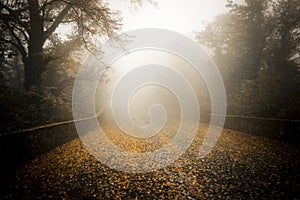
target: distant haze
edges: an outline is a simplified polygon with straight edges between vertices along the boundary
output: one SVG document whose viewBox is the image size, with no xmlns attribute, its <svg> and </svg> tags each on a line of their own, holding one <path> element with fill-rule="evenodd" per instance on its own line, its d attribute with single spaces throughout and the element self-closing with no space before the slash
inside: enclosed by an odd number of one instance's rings
<svg viewBox="0 0 300 200">
<path fill-rule="evenodd" d="M 228 10 L 225 6 L 227 1 L 225 0 L 154 0 L 157 5 L 150 4 L 146 1 L 141 7 L 137 8 L 132 7 L 128 6 L 128 1 L 120 0 L 110 0 L 109 3 L 111 8 L 117 10 L 121 11 L 121 15 L 123 18 L 123 31 L 141 28 L 161 28 L 173 30 L 191 37 L 193 36 L 193 32 L 204 29 L 203 22 L 213 21 L 214 17 L 220 14 L 224 13 Z M 236 0 L 236 2 L 240 2 L 243 0 Z"/>
<path fill-rule="evenodd" d="M 151 50 L 141 50 L 122 57 L 111 65 L 114 70 L 108 70 L 106 79 L 99 85 L 97 97 L 97 106 L 98 110 L 104 110 L 108 117 L 111 118 L 111 100 L 114 89 L 123 76 L 138 67 L 143 65 L 159 63 L 164 66 L 168 67 L 172 70 L 176 70 L 180 74 L 190 83 L 198 98 L 200 110 L 207 109 L 206 106 L 210 106 L 208 91 L 202 79 L 189 63 L 176 56 L 166 52 Z M 119 105 L 124 101 L 128 102 L 129 111 L 133 120 L 140 125 L 149 123 L 149 112 L 152 105 L 157 104 L 162 105 L 167 113 L 168 120 L 179 120 L 180 116 L 180 108 L 178 100 L 174 94 L 166 88 L 153 84 L 148 84 L 150 85 L 142 86 L 135 91 L 134 90 L 130 99 L 117 99 Z M 163 79 L 168 78 L 158 72 L 157 75 L 157 79 Z M 184 86 L 178 85 L 177 86 L 181 90 L 185 90 Z M 135 81 L 140 77 L 136 77 L 131 81 Z M 130 84 L 130 82 L 126 83 L 124 84 Z"/>
</svg>

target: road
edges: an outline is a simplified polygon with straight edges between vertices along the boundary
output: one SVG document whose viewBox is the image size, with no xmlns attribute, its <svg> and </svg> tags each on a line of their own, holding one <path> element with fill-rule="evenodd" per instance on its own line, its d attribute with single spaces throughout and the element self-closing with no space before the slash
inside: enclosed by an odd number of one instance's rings
<svg viewBox="0 0 300 200">
<path fill-rule="evenodd" d="M 198 155 L 199 147 L 207 130 L 207 125 L 201 124 L 195 140 L 191 147 L 175 162 L 169 166 L 162 169 L 146 173 L 129 173 L 117 171 L 106 166 L 89 154 L 78 138 L 48 153 L 29 162 L 17 171 L 15 175 L 8 180 L 5 187 L 1 189 L 0 199 L 300 199 L 300 148 L 289 145 L 281 142 L 224 129 L 215 148 L 207 157 L 200 159 Z M 132 141 L 122 139 L 119 146 L 127 147 L 132 151 L 140 152 L 145 144 L 139 143 L 133 148 Z M 112 138 L 116 138 L 117 132 L 113 132 Z"/>
</svg>

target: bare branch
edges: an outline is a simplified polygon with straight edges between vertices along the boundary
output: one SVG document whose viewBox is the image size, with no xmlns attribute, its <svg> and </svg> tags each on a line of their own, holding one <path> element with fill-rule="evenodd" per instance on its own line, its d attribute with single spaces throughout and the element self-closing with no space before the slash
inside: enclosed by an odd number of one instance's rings
<svg viewBox="0 0 300 200">
<path fill-rule="evenodd" d="M 68 13 L 72 6 L 69 4 L 68 3 L 65 7 L 59 14 L 56 18 L 52 25 L 45 31 L 44 36 L 46 38 L 48 38 L 56 29 L 63 20 L 64 18 Z"/>
<path fill-rule="evenodd" d="M 16 40 L 18 48 L 17 48 L 20 52 L 23 57 L 23 54 L 26 58 L 26 54 L 27 54 L 22 42 L 19 37 L 18 37 L 10 26 L 8 22 L 4 22 L 6 26 L 15 40 Z"/>
<path fill-rule="evenodd" d="M 19 52 L 22 56 L 24 58 L 25 58 L 27 54 L 26 55 L 26 50 L 25 52 L 23 48 L 22 48 L 17 44 L 10 40 L 7 40 L 3 38 L 0 38 L 0 42 L 4 43 L 5 44 L 11 44 L 15 49 L 16 47 L 17 52 L 18 50 Z"/>
</svg>

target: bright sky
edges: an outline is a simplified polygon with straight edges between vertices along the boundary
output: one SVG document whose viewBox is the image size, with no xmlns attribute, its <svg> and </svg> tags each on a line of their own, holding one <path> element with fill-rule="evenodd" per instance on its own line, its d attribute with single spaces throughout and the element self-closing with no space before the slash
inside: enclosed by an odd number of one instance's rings
<svg viewBox="0 0 300 200">
<path fill-rule="evenodd" d="M 204 26 L 203 22 L 210 22 L 218 15 L 228 11 L 225 5 L 227 0 L 152 0 L 157 4 L 155 5 L 145 1 L 141 7 L 135 7 L 130 4 L 130 0 L 107 0 L 110 6 L 113 10 L 117 10 L 121 12 L 123 27 L 122 31 L 127 31 L 142 28 L 162 28 L 176 31 L 189 37 L 194 38 L 194 32 L 203 30 Z M 60 34 L 63 39 L 63 35 L 71 31 L 71 27 L 64 26 L 59 28 L 56 32 Z M 235 2 L 241 2 L 244 0 L 235 0 Z"/>
<path fill-rule="evenodd" d="M 163 28 L 173 30 L 191 37 L 193 37 L 193 32 L 203 30 L 203 22 L 211 21 L 219 14 L 224 13 L 228 10 L 225 6 L 227 0 L 154 0 L 157 4 L 157 6 L 146 2 L 139 8 L 135 9 L 130 5 L 129 0 L 110 0 L 109 3 L 112 9 L 116 9 L 122 12 L 123 22 L 123 31 L 126 31 L 141 28 Z"/>
<path fill-rule="evenodd" d="M 130 0 L 109 0 L 110 7 L 114 10 L 119 10 L 121 14 L 124 32 L 131 30 L 142 28 L 160 28 L 172 30 L 194 39 L 194 33 L 203 30 L 205 22 L 213 21 L 214 17 L 220 14 L 227 12 L 226 4 L 227 0 L 153 0 L 158 4 L 156 6 L 147 2 L 140 7 L 136 9 L 130 5 Z M 187 63 L 183 63 L 182 59 L 176 56 L 167 54 L 161 51 L 139 51 L 121 57 L 110 66 L 116 70 L 108 76 L 111 81 L 101 86 L 104 88 L 99 89 L 99 105 L 103 108 L 110 108 L 111 97 L 117 82 L 129 71 L 137 67 L 148 63 L 153 64 L 153 63 L 171 67 L 178 70 L 182 74 L 189 78 L 190 82 L 200 100 L 200 96 L 206 97 L 205 85 L 201 81 L 197 73 Z M 137 116 L 148 116 L 149 105 L 155 100 L 162 100 L 159 102 L 154 102 L 164 105 L 168 105 L 172 108 L 175 108 L 176 99 L 171 99 L 167 96 L 157 87 L 152 87 L 144 88 L 143 88 L 132 101 L 134 106 L 129 108 Z M 122 105 L 122 101 L 126 100 L 126 97 L 118 99 L 118 105 Z M 156 77 L 164 79 L 159 72 Z M 183 87 L 179 90 L 184 92 L 185 88 L 180 85 L 177 87 Z M 124 85 L 129 89 L 130 81 Z M 142 77 L 137 77 L 129 80 L 137 80 Z M 168 112 L 173 109 L 167 109 Z"/>
</svg>

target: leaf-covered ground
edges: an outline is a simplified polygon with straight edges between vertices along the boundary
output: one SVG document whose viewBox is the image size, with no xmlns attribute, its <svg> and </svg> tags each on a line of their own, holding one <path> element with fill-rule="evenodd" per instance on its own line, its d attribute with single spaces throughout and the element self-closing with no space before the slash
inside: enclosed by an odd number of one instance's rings
<svg viewBox="0 0 300 200">
<path fill-rule="evenodd" d="M 213 150 L 207 157 L 200 159 L 198 153 L 203 137 L 207 130 L 207 125 L 201 124 L 198 134 L 193 144 L 183 156 L 171 165 L 163 169 L 145 173 L 130 173 L 120 172 L 109 168 L 90 155 L 78 138 L 28 163 L 23 167 L 6 183 L 6 187 L 2 186 L 0 199 L 300 199 L 300 149 L 280 142 L 248 135 L 229 130 L 224 130 L 217 144 Z M 122 139 L 120 145 L 126 148 L 126 141 L 130 151 L 140 152 L 144 143 L 135 143 L 131 140 Z M 164 143 L 163 139 L 159 139 L 160 143 Z M 111 135 L 117 134 L 115 130 Z M 117 139 L 113 142 L 118 143 Z"/>
</svg>

